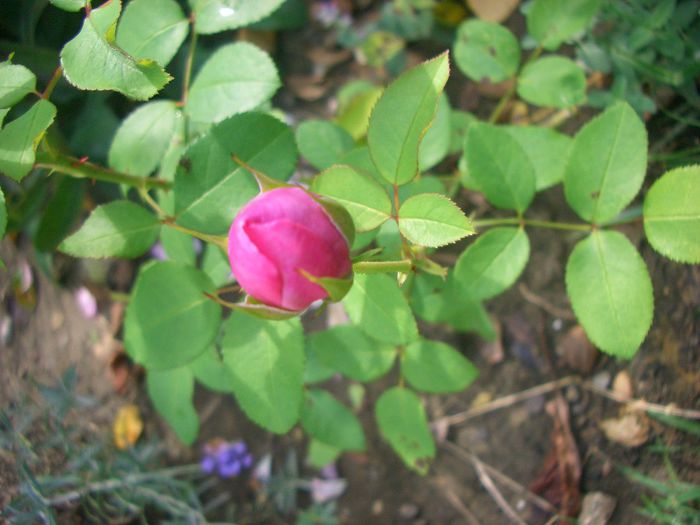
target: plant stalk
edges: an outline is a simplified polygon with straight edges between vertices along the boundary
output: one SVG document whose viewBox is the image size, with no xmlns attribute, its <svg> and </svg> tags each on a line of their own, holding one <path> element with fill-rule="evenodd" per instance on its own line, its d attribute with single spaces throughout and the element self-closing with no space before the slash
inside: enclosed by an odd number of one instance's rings
<svg viewBox="0 0 700 525">
<path fill-rule="evenodd" d="M 403 260 L 393 261 L 361 261 L 353 264 L 353 272 L 361 274 L 390 273 L 399 272 L 408 273 L 413 270 L 413 262 L 407 258 Z"/>
</svg>

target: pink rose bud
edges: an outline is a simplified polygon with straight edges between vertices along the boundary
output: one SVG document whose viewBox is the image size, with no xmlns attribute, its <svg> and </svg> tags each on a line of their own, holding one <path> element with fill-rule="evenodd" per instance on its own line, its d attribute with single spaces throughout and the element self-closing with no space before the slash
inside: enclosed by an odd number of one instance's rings
<svg viewBox="0 0 700 525">
<path fill-rule="evenodd" d="M 348 241 L 323 206 L 302 189 L 297 187 L 283 187 L 261 193 L 243 207 L 233 221 L 228 238 L 228 251 L 233 274 L 241 287 L 249 296 L 267 305 L 293 311 L 303 310 L 315 301 L 328 296 L 326 290 L 303 276 L 300 269 L 315 277 L 341 279 L 349 276 L 351 269 Z"/>
</svg>

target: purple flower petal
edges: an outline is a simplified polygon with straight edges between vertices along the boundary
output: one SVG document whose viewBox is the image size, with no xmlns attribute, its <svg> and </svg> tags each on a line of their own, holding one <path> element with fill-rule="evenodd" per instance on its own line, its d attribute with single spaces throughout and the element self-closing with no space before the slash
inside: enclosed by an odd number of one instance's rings
<svg viewBox="0 0 700 525">
<path fill-rule="evenodd" d="M 74 295 L 76 302 L 82 313 L 86 318 L 91 319 L 95 317 L 97 313 L 97 303 L 95 298 L 91 292 L 85 287 L 81 287 L 75 291 Z"/>
</svg>

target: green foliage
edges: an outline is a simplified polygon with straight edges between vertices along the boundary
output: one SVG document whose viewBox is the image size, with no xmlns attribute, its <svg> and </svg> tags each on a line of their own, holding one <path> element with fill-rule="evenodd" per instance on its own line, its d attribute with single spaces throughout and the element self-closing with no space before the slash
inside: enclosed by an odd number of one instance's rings
<svg viewBox="0 0 700 525">
<path fill-rule="evenodd" d="M 189 24 L 177 2 L 173 0 L 131 0 L 127 5 L 117 27 L 116 44 L 137 60 L 148 59 L 154 60 L 162 66 L 166 66 L 173 58 L 187 36 L 189 29 Z"/>
<path fill-rule="evenodd" d="M 213 347 L 203 353 L 188 365 L 189 369 L 192 373 L 197 381 L 213 391 L 229 393 L 233 391 L 233 381 L 231 373 L 224 363 L 218 351 Z"/>
<path fill-rule="evenodd" d="M 116 25 L 121 9 L 121 0 L 113 0 L 94 10 L 85 19 L 81 30 L 77 36 L 65 45 L 61 51 L 61 61 L 65 78 L 77 88 L 85 90 L 114 90 L 136 100 L 145 100 L 152 97 L 172 79 L 155 60 L 149 59 L 137 59 L 129 55 L 119 48 L 115 42 Z M 96 69 L 92 66 L 97 63 L 102 64 L 102 68 Z"/>
<path fill-rule="evenodd" d="M 451 131 L 451 110 L 447 96 L 444 93 L 438 100 L 437 109 L 434 119 L 419 145 L 419 171 L 424 172 L 429 170 L 441 162 L 449 152 Z"/>
<path fill-rule="evenodd" d="M 463 237 L 475 233 L 469 220 L 455 203 L 446 197 L 438 194 L 422 193 L 407 199 L 399 209 L 399 229 L 404 236 L 414 244 L 431 247 L 438 247 L 455 242 Z"/>
<path fill-rule="evenodd" d="M 311 334 L 308 338 L 309 349 L 319 362 L 330 370 L 339 372 L 357 381 L 372 381 L 384 375 L 391 367 L 396 357 L 396 350 L 392 345 L 374 340 L 363 333 L 357 326 L 349 325 L 341 325 Z"/>
<path fill-rule="evenodd" d="M 599 224 L 611 220 L 627 206 L 640 189 L 646 170 L 647 148 L 647 136 L 643 123 L 629 105 L 621 103 L 610 108 L 586 124 L 575 136 L 564 175 L 564 188 L 567 202 L 582 219 Z"/>
<path fill-rule="evenodd" d="M 555 50 L 563 43 L 571 39 L 590 25 L 601 4 L 601 0 L 568 0 L 564 2 L 557 0 L 535 0 L 527 16 L 527 27 L 531 35 L 547 50 Z"/>
<path fill-rule="evenodd" d="M 7 213 L 4 193 L 0 187 L 0 241 L 4 237 L 6 229 L 7 221 Z"/>
<path fill-rule="evenodd" d="M 205 62 L 192 83 L 185 110 L 194 121 L 209 123 L 221 121 L 230 116 L 254 109 L 270 99 L 280 86 L 280 81 L 276 68 L 269 55 L 254 45 L 244 42 L 222 46 Z"/>
<path fill-rule="evenodd" d="M 18 181 L 24 178 L 32 168 L 35 161 L 35 153 L 38 145 L 43 137 L 46 130 L 54 120 L 56 113 L 56 108 L 52 103 L 45 100 L 39 100 L 32 105 L 30 109 L 14 120 L 4 126 L 0 131 L 0 172 Z"/>
<path fill-rule="evenodd" d="M 88 257 L 92 258 L 113 257 L 134 258 L 142 255 L 152 246 L 158 237 L 161 227 L 160 222 L 156 216 L 146 210 L 141 206 L 129 201 L 121 200 L 98 206 L 91 214 L 80 229 L 61 243 L 60 250 L 75 257 Z"/>
<path fill-rule="evenodd" d="M 284 0 L 259 0 L 253 3 L 234 0 L 188 0 L 195 16 L 195 28 L 198 33 L 209 34 L 246 26 L 261 20 L 281 6 Z"/>
<path fill-rule="evenodd" d="M 474 19 L 461 23 L 458 29 L 454 46 L 454 59 L 460 70 L 472 80 L 479 81 L 486 79 L 494 83 L 503 81 L 515 75 L 520 62 L 520 47 L 516 38 L 508 29 L 497 23 Z"/>
<path fill-rule="evenodd" d="M 419 340 L 407 346 L 401 362 L 401 372 L 411 386 L 419 390 L 434 393 L 444 393 L 461 391 L 474 381 L 478 374 L 477 370 L 474 365 L 451 346 L 443 342 L 426 340 Z"/>
<path fill-rule="evenodd" d="M 380 341 L 396 344 L 407 344 L 417 339 L 418 333 L 414 317 L 406 300 L 395 281 L 386 275 L 378 274 L 374 275 L 356 275 L 354 285 L 343 301 L 346 309 L 351 320 L 370 336 Z"/>
<path fill-rule="evenodd" d="M 603 351 L 624 358 L 630 358 L 636 353 L 650 327 L 653 315 L 653 294 L 652 285 L 643 259 L 625 236 L 618 232 L 610 231 L 596 231 L 576 245 L 566 266 L 566 286 L 575 313 L 592 342 Z"/>
<path fill-rule="evenodd" d="M 304 429 L 311 436 L 322 443 L 340 450 L 361 451 L 365 449 L 365 438 L 361 425 L 355 416 L 349 409 L 339 402 L 329 393 L 323 390 L 312 389 L 306 391 L 304 404 L 301 414 L 301 424 Z"/>
<path fill-rule="evenodd" d="M 517 94 L 529 103 L 540 106 L 560 108 L 567 108 L 582 104 L 586 97 L 586 80 L 583 70 L 570 59 L 559 56 L 548 56 L 527 64 L 518 77 L 517 86 Z"/>
<path fill-rule="evenodd" d="M 384 188 L 374 179 L 359 172 L 348 166 L 336 165 L 324 171 L 314 178 L 312 188 L 314 192 L 331 197 L 343 205 L 351 216 L 358 232 L 367 231 L 377 228 L 391 217 L 392 209 L 392 203 Z"/>
<path fill-rule="evenodd" d="M 158 411 L 174 430 L 180 440 L 186 444 L 192 444 L 196 439 L 199 429 L 199 420 L 193 404 L 194 384 L 194 377 L 190 368 L 185 367 L 166 370 L 152 370 L 148 372 L 146 380 L 148 393 L 154 405 Z"/>
<path fill-rule="evenodd" d="M 562 182 L 565 167 L 572 141 L 570 137 L 552 129 L 535 126 L 510 126 L 505 129 L 519 144 L 527 156 L 534 170 L 536 191 L 540 191 Z"/>
<path fill-rule="evenodd" d="M 367 138 L 370 153 L 377 170 L 385 180 L 392 184 L 402 185 L 411 181 L 418 174 L 418 153 L 420 143 L 435 115 L 438 100 L 449 75 L 449 64 L 447 54 L 443 54 L 406 72 L 386 89 L 376 104 L 370 119 Z"/>
<path fill-rule="evenodd" d="M 650 244 L 661 254 L 674 260 L 695 264 L 700 263 L 700 166 L 696 165 L 669 171 L 656 181 L 647 194 L 644 203 L 644 229 Z"/>
<path fill-rule="evenodd" d="M 25 66 L 13 64 L 10 61 L 0 62 L 0 108 L 9 108 L 18 102 L 28 94 L 36 89 L 36 76 L 28 69 Z"/>
<path fill-rule="evenodd" d="M 298 319 L 279 321 L 269 321 L 260 319 L 235 311 L 225 323 L 223 339 L 221 343 L 223 359 L 231 374 L 233 391 L 240 406 L 251 419 L 271 432 L 284 433 L 290 430 L 299 419 L 303 398 L 304 348 L 302 327 Z"/>
<path fill-rule="evenodd" d="M 418 396 L 406 388 L 394 387 L 385 391 L 378 400 L 376 404 L 376 418 L 381 433 L 407 465 L 421 474 L 427 473 L 429 460 L 435 456 L 435 444 L 427 422 L 425 411 Z"/>
<path fill-rule="evenodd" d="M 319 170 L 323 170 L 336 163 L 341 156 L 354 148 L 355 144 L 352 136 L 342 127 L 331 122 L 319 120 L 309 120 L 300 124 L 296 131 L 296 139 L 300 154 L 314 167 Z"/>
<path fill-rule="evenodd" d="M 127 353 L 137 362 L 152 370 L 172 369 L 189 363 L 206 351 L 212 343 L 219 330 L 221 315 L 221 307 L 203 294 L 215 292 L 213 284 L 204 273 L 192 267 L 169 261 L 147 263 L 139 271 L 126 312 L 124 327 L 124 341 Z"/>
</svg>

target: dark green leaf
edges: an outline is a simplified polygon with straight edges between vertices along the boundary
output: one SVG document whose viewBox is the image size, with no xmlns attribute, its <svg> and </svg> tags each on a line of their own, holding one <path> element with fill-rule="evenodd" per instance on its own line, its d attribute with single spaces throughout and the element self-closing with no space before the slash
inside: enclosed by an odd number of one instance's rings
<svg viewBox="0 0 700 525">
<path fill-rule="evenodd" d="M 233 380 L 230 372 L 228 368 L 224 363 L 217 350 L 213 347 L 206 351 L 188 365 L 197 381 L 213 391 L 229 393 L 233 391 Z"/>
<path fill-rule="evenodd" d="M 510 126 L 506 128 L 509 134 L 518 142 L 530 161 L 534 169 L 536 182 L 536 190 L 541 191 L 562 181 L 565 167 L 572 141 L 570 137 L 549 128 L 534 126 Z"/>
<path fill-rule="evenodd" d="M 280 7 L 284 0 L 258 0 L 254 2 L 237 0 L 188 0 L 195 15 L 195 28 L 198 33 L 209 34 L 246 26 L 263 19 Z"/>
<path fill-rule="evenodd" d="M 472 363 L 451 346 L 439 341 L 419 340 L 407 346 L 401 362 L 401 372 L 411 386 L 419 390 L 434 393 L 456 392 L 464 389 L 476 379 L 478 371 Z"/>
<path fill-rule="evenodd" d="M 49 0 L 51 4 L 55 5 L 57 7 L 66 11 L 76 12 L 83 8 L 86 0 Z"/>
<path fill-rule="evenodd" d="M 325 444 L 330 445 L 340 450 L 361 451 L 365 449 L 365 438 L 361 425 L 355 416 L 349 409 L 339 402 L 329 393 L 323 390 L 314 389 L 306 391 L 306 398 L 301 413 L 301 425 L 309 435 Z"/>
<path fill-rule="evenodd" d="M 166 227 L 160 231 L 160 241 L 168 259 L 187 265 L 194 266 L 196 261 L 196 256 L 194 248 L 194 242 L 198 242 L 193 239 L 190 235 L 172 228 Z"/>
<path fill-rule="evenodd" d="M 527 25 L 529 33 L 547 50 L 557 49 L 562 43 L 571 39 L 588 27 L 595 16 L 601 4 L 601 0 L 535 0 L 527 15 Z"/>
<path fill-rule="evenodd" d="M 191 445 L 196 439 L 199 429 L 199 420 L 193 404 L 194 384 L 194 378 L 191 372 L 187 367 L 161 371 L 149 370 L 146 379 L 149 396 L 158 411 L 174 430 L 180 440 L 187 445 Z"/>
<path fill-rule="evenodd" d="M 54 251 L 62 240 L 68 235 L 82 209 L 82 202 L 85 191 L 86 181 L 69 177 L 60 177 L 53 196 L 46 206 L 45 210 L 34 236 L 34 244 L 39 251 L 48 252 Z"/>
<path fill-rule="evenodd" d="M 341 156 L 354 148 L 355 143 L 351 135 L 343 128 L 338 125 L 328 121 L 316 120 L 308 120 L 300 124 L 296 131 L 296 138 L 300 154 L 313 166 L 319 170 L 323 170 L 338 162 Z"/>
<path fill-rule="evenodd" d="M 36 89 L 36 76 L 28 69 L 22 65 L 17 65 L 6 61 L 0 63 L 0 108 L 9 108 L 18 102 L 28 94 L 32 92 Z"/>
</svg>

